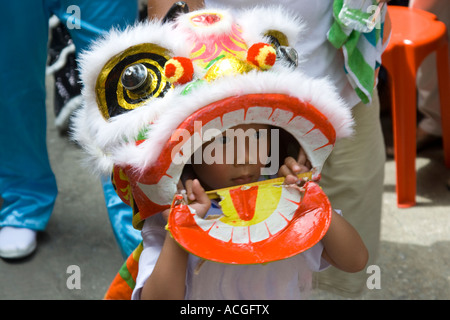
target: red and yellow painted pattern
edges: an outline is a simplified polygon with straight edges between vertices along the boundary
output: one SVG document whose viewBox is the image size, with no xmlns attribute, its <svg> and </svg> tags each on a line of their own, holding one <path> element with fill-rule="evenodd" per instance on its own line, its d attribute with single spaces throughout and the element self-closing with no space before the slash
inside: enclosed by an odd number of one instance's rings
<svg viewBox="0 0 450 320">
<path fill-rule="evenodd" d="M 237 25 L 233 24 L 230 33 L 213 34 L 206 37 L 199 37 L 195 39 L 195 43 L 191 52 L 191 57 L 192 61 L 204 69 L 207 69 L 212 61 L 223 55 L 230 56 L 246 61 L 247 46 L 241 36 L 241 31 Z"/>
<path fill-rule="evenodd" d="M 190 59 L 183 57 L 174 57 L 168 61 L 165 65 L 165 75 L 171 83 L 178 84 L 184 84 L 190 82 L 193 78 L 194 71 L 192 63 Z"/>
<path fill-rule="evenodd" d="M 263 70 L 267 70 L 271 68 L 275 64 L 276 60 L 276 52 L 274 48 L 270 45 L 265 43 L 258 43 L 251 46 L 248 51 L 247 56 L 247 60 L 251 63 Z"/>
</svg>

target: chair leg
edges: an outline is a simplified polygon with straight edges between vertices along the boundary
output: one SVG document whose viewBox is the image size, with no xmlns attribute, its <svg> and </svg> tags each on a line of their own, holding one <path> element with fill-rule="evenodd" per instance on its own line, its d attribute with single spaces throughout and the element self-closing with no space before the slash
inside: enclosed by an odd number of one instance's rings
<svg viewBox="0 0 450 320">
<path fill-rule="evenodd" d="M 397 204 L 399 208 L 406 208 L 416 205 L 415 194 L 416 196 L 416 169 L 415 165 L 416 155 L 416 97 L 415 93 L 416 87 L 415 81 L 416 77 L 416 70 L 411 70 L 404 58 L 399 59 L 395 59 L 395 63 L 390 66 L 393 67 L 391 80 L 392 106 L 394 148 L 396 167 Z"/>
<path fill-rule="evenodd" d="M 446 167 L 450 169 L 450 93 L 450 70 L 448 58 L 448 43 L 446 43 L 437 50 L 437 65 L 439 86 L 439 90 L 441 110 L 442 136 L 443 140 L 444 158 Z"/>
</svg>

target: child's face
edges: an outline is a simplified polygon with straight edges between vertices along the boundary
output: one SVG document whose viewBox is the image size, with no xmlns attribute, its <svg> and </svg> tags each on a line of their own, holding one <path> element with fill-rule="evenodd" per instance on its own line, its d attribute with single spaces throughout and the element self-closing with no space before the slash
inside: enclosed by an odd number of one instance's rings
<svg viewBox="0 0 450 320">
<path fill-rule="evenodd" d="M 192 166 L 195 173 L 205 189 L 211 190 L 259 181 L 258 180 L 261 174 L 261 169 L 265 167 L 270 151 L 270 126 L 257 124 L 246 124 L 233 127 L 225 132 L 220 136 L 202 146 L 203 157 L 209 150 L 216 161 L 208 161 L 203 158 L 202 163 L 198 164 L 194 162 Z M 218 155 L 217 152 L 223 152 Z"/>
</svg>

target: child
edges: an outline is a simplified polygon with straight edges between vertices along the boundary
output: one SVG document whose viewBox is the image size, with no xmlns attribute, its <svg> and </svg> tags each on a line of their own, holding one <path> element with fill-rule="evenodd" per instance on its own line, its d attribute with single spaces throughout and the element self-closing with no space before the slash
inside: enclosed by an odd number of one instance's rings
<svg viewBox="0 0 450 320">
<path fill-rule="evenodd" d="M 320 242 L 308 250 L 293 257 L 265 264 L 249 265 L 234 265 L 222 264 L 209 261 L 199 265 L 200 259 L 190 254 L 177 244 L 165 227 L 170 210 L 166 211 L 146 219 L 142 232 L 145 246 L 139 261 L 139 272 L 133 294 L 133 299 L 300 299 L 304 290 L 311 282 L 311 271 L 321 271 L 330 264 L 347 272 L 356 272 L 362 270 L 367 262 L 368 254 L 365 246 L 355 229 L 338 214 L 333 212 L 330 226 L 327 233 Z M 258 181 L 265 163 L 260 154 L 256 160 L 250 152 L 251 134 L 248 143 L 241 139 L 231 139 L 225 131 L 217 141 L 231 145 L 235 151 L 244 151 L 244 159 L 238 159 L 239 152 L 234 153 L 234 163 L 192 163 L 192 170 L 197 178 L 186 180 L 184 184 L 192 207 L 201 218 L 221 210 L 217 204 L 209 199 L 205 191 Z M 288 156 L 277 175 L 286 177 L 285 184 L 295 183 L 297 179 L 295 174 L 307 171 L 310 167 L 303 153 L 299 162 Z M 264 135 L 271 127 L 258 124 L 247 124 L 233 127 L 232 129 L 253 130 L 260 146 L 265 143 L 270 151 L 271 139 L 270 135 Z"/>
</svg>

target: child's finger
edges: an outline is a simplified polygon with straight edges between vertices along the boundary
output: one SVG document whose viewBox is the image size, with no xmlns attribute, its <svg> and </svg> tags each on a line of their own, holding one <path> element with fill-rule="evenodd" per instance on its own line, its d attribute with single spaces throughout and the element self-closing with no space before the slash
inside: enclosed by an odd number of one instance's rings
<svg viewBox="0 0 450 320">
<path fill-rule="evenodd" d="M 303 148 L 301 148 L 299 152 L 299 154 L 297 160 L 298 164 L 302 164 L 305 165 L 307 161 L 307 157 L 305 152 Z"/>
<path fill-rule="evenodd" d="M 295 176 L 295 173 L 290 170 L 286 165 L 282 165 L 279 170 L 278 172 L 278 176 L 281 177 L 288 177 L 286 176 L 291 175 Z"/>
<path fill-rule="evenodd" d="M 197 215 L 201 217 L 202 218 L 205 216 L 211 205 L 211 201 L 207 195 L 205 191 L 201 185 L 198 179 L 194 179 L 192 182 L 192 190 L 195 196 L 196 200 L 192 205 L 196 211 Z"/>
<path fill-rule="evenodd" d="M 301 169 L 301 168 L 298 162 L 292 157 L 287 157 L 285 160 L 285 165 L 290 169 L 292 173 L 296 174 L 300 173 Z"/>
<path fill-rule="evenodd" d="M 288 184 L 287 185 L 291 184 L 295 184 L 299 179 L 296 174 L 291 171 L 286 165 L 283 165 L 279 170 L 278 172 L 278 176 L 281 177 L 285 177 L 284 184 Z"/>
<path fill-rule="evenodd" d="M 287 175 L 285 179 L 284 184 L 288 185 L 293 184 L 295 184 L 298 180 L 298 178 L 296 176 L 292 175 Z"/>
<path fill-rule="evenodd" d="M 182 180 L 178 181 L 177 186 L 177 192 L 179 192 L 184 189 L 183 183 L 180 181 Z"/>
<path fill-rule="evenodd" d="M 301 173 L 309 171 L 311 168 L 311 164 L 307 157 L 307 156 L 303 148 L 301 148 L 297 159 L 297 163 L 301 168 L 300 172 L 298 173 Z"/>
<path fill-rule="evenodd" d="M 193 180 L 189 179 L 185 181 L 185 187 L 186 193 L 188 197 L 188 199 L 192 201 L 196 200 L 195 194 L 193 192 Z"/>
<path fill-rule="evenodd" d="M 201 185 L 198 179 L 194 179 L 193 181 L 192 179 L 192 192 L 194 195 L 197 202 L 203 204 L 209 203 L 210 200 L 205 191 Z"/>
</svg>

